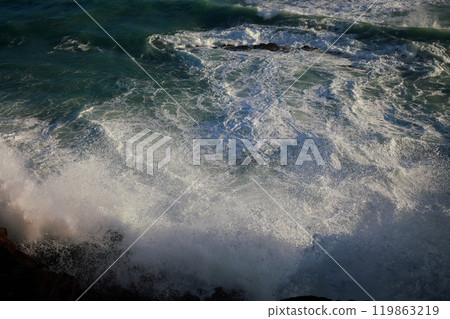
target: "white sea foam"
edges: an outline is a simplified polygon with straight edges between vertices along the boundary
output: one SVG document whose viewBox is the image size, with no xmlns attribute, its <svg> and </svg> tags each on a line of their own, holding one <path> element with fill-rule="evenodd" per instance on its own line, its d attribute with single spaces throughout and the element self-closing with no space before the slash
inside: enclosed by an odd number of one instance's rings
<svg viewBox="0 0 450 319">
<path fill-rule="evenodd" d="M 319 294 L 323 288 L 331 298 L 366 298 L 342 272 L 326 259 L 318 256 L 310 237 L 303 233 L 249 178 L 255 177 L 287 211 L 355 275 L 375 296 L 388 286 L 395 293 L 395 281 L 378 279 L 374 283 L 371 276 L 379 270 L 378 257 L 388 260 L 413 243 L 417 255 L 427 249 L 428 245 L 416 246 L 413 215 L 430 214 L 435 217 L 421 222 L 421 232 L 426 232 L 430 242 L 436 244 L 442 236 L 439 232 L 428 232 L 436 227 L 436 219 L 444 221 L 443 211 L 426 208 L 435 201 L 422 196 L 432 191 L 439 199 L 439 181 L 434 178 L 441 165 L 437 158 L 427 163 L 403 162 L 404 158 L 428 149 L 409 138 L 392 138 L 384 143 L 364 139 L 362 143 L 348 143 L 354 138 L 350 129 L 343 129 L 336 121 L 333 127 L 327 127 L 333 155 L 325 160 L 334 164 L 324 170 L 305 168 L 285 171 L 286 177 L 280 178 L 277 169 L 250 169 L 237 175 L 232 174 L 217 184 L 216 169 L 209 167 L 198 170 L 190 165 L 187 158 L 176 158 L 173 164 L 153 178 L 138 175 L 115 160 L 115 156 L 95 157 L 72 161 L 68 156 L 59 172 L 41 179 L 29 174 L 21 155 L 2 144 L 0 162 L 2 225 L 8 226 L 16 238 L 39 241 L 49 236 L 77 243 L 88 242 L 101 244 L 110 229 L 125 234 L 118 252 L 124 249 L 169 206 L 194 178 L 201 177 L 199 183 L 180 200 L 136 245 L 129 256 L 111 270 L 124 287 L 137 287 L 142 293 L 150 289 L 134 271 L 141 268 L 140 276 L 160 274 L 162 280 L 156 280 L 152 288 L 162 295 L 170 288 L 194 292 L 199 286 L 207 290 L 220 286 L 230 289 L 242 289 L 251 299 L 270 299 L 310 293 Z M 103 123 L 106 134 L 123 156 L 123 140 L 132 133 L 126 123 Z M 394 250 L 378 252 L 379 244 L 393 241 L 391 232 L 405 224 L 411 225 L 411 230 L 403 229 L 402 236 L 409 239 L 397 243 Z M 117 253 L 113 250 L 107 260 L 90 259 L 86 261 L 100 273 Z M 184 154 L 187 146 L 174 144 L 174 154 Z M 363 267 L 350 262 L 354 256 L 363 256 Z M 62 268 L 76 274 L 80 271 L 68 263 Z M 392 270 L 398 276 L 402 264 Z M 361 227 L 370 229 L 368 233 L 361 232 Z M 354 235 L 359 243 L 355 249 Z M 317 272 L 325 272 L 322 278 Z M 329 287 L 331 281 L 336 290 Z"/>
<path fill-rule="evenodd" d="M 95 46 L 92 46 L 89 42 L 85 43 L 83 43 L 78 40 L 70 38 L 70 36 L 65 36 L 61 41 L 61 43 L 54 47 L 53 50 L 57 51 L 78 52 L 85 52 L 89 51 L 93 49 L 95 50 L 102 51 L 99 47 Z M 52 53 L 55 51 L 51 51 L 48 53 Z"/>
<path fill-rule="evenodd" d="M 321 16 L 352 20 L 353 21 L 366 11 L 372 5 L 371 9 L 361 17 L 360 21 L 390 25 L 401 25 L 411 27 L 427 27 L 440 28 L 439 22 L 436 17 L 431 16 L 426 9 L 428 7 L 447 4 L 445 0 L 405 0 L 397 1 L 377 0 L 342 1 L 314 0 L 279 0 L 275 1 L 255 0 L 245 0 L 246 4 L 257 7 L 260 15 L 265 18 L 271 18 L 282 12 L 297 14 L 307 16 Z"/>
</svg>

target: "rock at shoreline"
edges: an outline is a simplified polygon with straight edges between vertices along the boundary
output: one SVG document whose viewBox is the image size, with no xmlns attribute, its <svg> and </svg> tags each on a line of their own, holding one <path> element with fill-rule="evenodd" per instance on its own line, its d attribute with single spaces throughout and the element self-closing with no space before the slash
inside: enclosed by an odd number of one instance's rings
<svg viewBox="0 0 450 319">
<path fill-rule="evenodd" d="M 310 295 L 306 295 L 308 296 L 300 296 L 283 299 L 280 301 L 330 301 L 332 300 L 324 297 L 318 297 Z"/>
<path fill-rule="evenodd" d="M 4 228 L 0 228 L 0 300 L 20 300 L 24 301 L 45 300 L 75 300 L 81 292 L 78 281 L 73 277 L 67 274 L 53 272 L 48 266 L 34 258 L 27 255 L 20 248 L 7 238 L 7 230 Z"/>
<path fill-rule="evenodd" d="M 65 273 L 57 273 L 51 270 L 47 265 L 36 259 L 26 254 L 14 243 L 8 239 L 6 229 L 0 227 L 0 300 L 43 301 L 64 301 L 75 300 L 81 295 L 81 291 L 79 283 L 75 278 Z M 203 292 L 193 294 L 188 292 L 171 296 L 168 300 L 198 301 L 202 300 L 207 301 L 234 301 L 247 300 L 243 291 L 234 289 L 228 290 L 222 287 L 216 287 L 213 292 L 201 291 Z M 108 289 L 93 290 L 82 299 L 85 300 L 162 300 L 157 296 L 140 295 L 137 291 L 124 289 L 112 283 Z M 308 296 L 291 297 L 281 301 L 328 301 L 329 299 L 322 297 Z"/>
</svg>

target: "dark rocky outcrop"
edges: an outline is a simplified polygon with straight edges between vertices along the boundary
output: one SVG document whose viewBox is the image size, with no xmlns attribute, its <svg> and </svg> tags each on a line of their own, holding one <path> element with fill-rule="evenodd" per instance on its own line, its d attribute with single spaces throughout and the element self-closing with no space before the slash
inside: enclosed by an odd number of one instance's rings
<svg viewBox="0 0 450 319">
<path fill-rule="evenodd" d="M 247 45 L 244 45 L 236 46 L 228 44 L 225 44 L 220 47 L 226 50 L 233 51 L 248 51 L 253 49 L 254 48 Z"/>
<path fill-rule="evenodd" d="M 279 45 L 275 43 L 261 43 L 251 46 L 247 45 L 243 45 L 221 44 L 220 48 L 231 51 L 240 51 L 261 50 L 265 50 L 275 52 L 279 51 L 284 52 L 290 52 L 294 50 L 302 50 L 310 52 L 313 51 L 324 52 L 316 47 L 312 47 L 308 45 L 305 45 L 299 48 L 294 47 L 289 45 Z M 328 52 L 331 54 L 338 54 L 335 52 Z M 219 47 L 212 47 L 216 49 Z"/>
<path fill-rule="evenodd" d="M 180 301 L 198 301 L 202 300 L 207 301 L 243 301 L 248 300 L 243 292 L 235 289 L 227 290 L 222 287 L 216 287 L 212 294 L 201 297 L 194 295 L 190 293 L 187 293 L 180 297 L 173 299 Z M 298 296 L 279 300 L 282 301 L 331 301 L 333 300 L 323 297 L 319 297 L 311 295 L 306 295 L 304 296 Z M 205 294 L 204 291 L 200 296 Z"/>
<path fill-rule="evenodd" d="M 261 43 L 259 44 L 250 46 L 248 45 L 239 45 L 237 46 L 229 44 L 225 44 L 221 45 L 221 48 L 226 50 L 233 51 L 240 51 L 259 50 L 266 50 L 274 52 L 279 51 L 285 52 L 289 52 L 293 50 L 292 46 L 286 45 L 281 45 L 281 46 L 274 43 Z"/>
<path fill-rule="evenodd" d="M 0 300 L 63 300 L 74 300 L 81 294 L 79 283 L 74 277 L 64 273 L 57 273 L 53 271 L 45 264 L 26 254 L 15 244 L 7 238 L 7 230 L 4 228 L 0 228 Z"/>
<path fill-rule="evenodd" d="M 316 47 L 313 47 L 308 45 L 304 45 L 299 48 L 288 45 L 278 45 L 274 43 L 262 43 L 250 46 L 248 45 L 241 45 L 223 44 L 219 48 L 230 51 L 240 51 L 261 50 L 265 50 L 273 52 L 277 52 L 278 51 L 286 53 L 298 50 L 301 50 L 309 52 L 315 52 L 324 54 L 325 53 L 331 55 L 343 55 L 339 52 L 326 50 L 326 51 L 320 49 Z M 358 68 L 358 67 L 350 64 L 348 65 L 337 65 L 345 68 Z M 219 47 L 213 47 L 213 49 L 218 49 Z"/>
<path fill-rule="evenodd" d="M 253 49 L 264 50 L 273 51 L 271 52 L 279 51 L 280 49 L 280 48 L 277 44 L 273 43 L 261 43 L 256 45 L 255 46 L 254 44 Z"/>
<path fill-rule="evenodd" d="M 223 44 L 219 48 L 231 51 L 240 51 L 261 50 L 265 50 L 273 52 L 278 52 L 278 51 L 286 53 L 292 51 L 301 50 L 309 52 L 313 52 L 324 53 L 332 55 L 341 55 L 341 52 L 325 50 L 322 50 L 316 47 L 313 47 L 308 45 L 304 45 L 300 48 L 287 45 L 279 45 L 275 43 L 262 43 L 254 45 L 241 45 Z M 213 47 L 213 49 L 218 49 L 219 47 Z"/>
<path fill-rule="evenodd" d="M 305 45 L 301 47 L 302 50 L 307 51 L 314 51 L 319 50 L 318 48 L 309 46 L 310 45 Z"/>
<path fill-rule="evenodd" d="M 24 253 L 18 246 L 8 239 L 6 228 L 0 228 L 0 300 L 76 300 L 81 294 L 80 285 L 75 278 L 65 273 L 57 273 L 53 271 L 44 263 Z M 217 287 L 212 291 L 204 291 L 199 289 L 195 294 L 187 292 L 183 294 L 175 293 L 168 297 L 143 295 L 134 290 L 127 290 L 115 284 L 112 280 L 107 286 L 95 287 L 86 294 L 82 300 L 167 300 L 194 301 L 236 301 L 247 300 L 245 292 L 234 289 L 228 290 L 222 287 Z M 330 301 L 326 298 L 311 296 L 299 296 L 281 300 L 285 301 Z"/>
</svg>

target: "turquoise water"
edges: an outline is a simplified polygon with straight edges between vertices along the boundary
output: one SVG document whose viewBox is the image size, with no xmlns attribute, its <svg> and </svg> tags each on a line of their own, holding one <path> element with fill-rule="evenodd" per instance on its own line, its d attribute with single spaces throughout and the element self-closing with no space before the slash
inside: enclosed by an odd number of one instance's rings
<svg viewBox="0 0 450 319">
<path fill-rule="evenodd" d="M 278 0 L 274 1 L 93 1 L 80 3 L 177 102 L 179 106 L 126 55 L 73 1 L 1 1 L 0 33 L 0 222 L 29 252 L 49 262 L 53 268 L 75 274 L 86 287 L 196 179 L 200 180 L 93 289 L 99 293 L 118 286 L 152 298 L 169 299 L 188 292 L 202 297 L 216 287 L 240 290 L 246 299 L 276 299 L 298 295 L 319 295 L 337 299 L 364 299 L 368 298 L 251 179 L 259 181 L 276 200 L 378 300 L 448 299 L 449 271 L 449 163 L 450 5 L 445 1 L 383 1 L 376 4 L 322 57 L 320 51 L 293 50 L 285 53 L 260 50 L 237 52 L 220 49 L 221 44 L 252 45 L 271 42 L 296 48 L 308 45 L 325 51 L 372 2 Z M 327 165 L 227 167 L 226 162 L 198 167 L 191 166 L 192 138 L 246 138 L 252 141 L 271 138 L 314 139 Z M 125 167 L 125 141 L 145 128 L 173 137 L 171 163 L 152 177 Z M 277 156 L 276 150 L 265 146 L 261 152 L 269 159 Z M 284 94 L 286 90 L 311 64 L 316 64 Z"/>
</svg>

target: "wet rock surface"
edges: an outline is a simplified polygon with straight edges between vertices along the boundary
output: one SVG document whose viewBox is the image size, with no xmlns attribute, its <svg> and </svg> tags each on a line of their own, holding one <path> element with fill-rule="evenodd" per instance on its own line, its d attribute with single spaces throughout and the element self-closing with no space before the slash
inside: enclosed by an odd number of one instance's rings
<svg viewBox="0 0 450 319">
<path fill-rule="evenodd" d="M 79 283 L 75 278 L 65 273 L 57 273 L 51 270 L 47 265 L 32 257 L 26 254 L 14 243 L 8 239 L 8 234 L 6 228 L 0 228 L 0 300 L 25 300 L 23 301 L 46 300 L 60 301 L 75 300 L 81 292 Z"/>
<path fill-rule="evenodd" d="M 279 45 L 275 43 L 261 43 L 254 45 L 242 45 L 222 44 L 220 47 L 222 49 L 232 51 L 240 51 L 261 50 L 265 50 L 273 52 L 278 52 L 276 51 L 285 52 L 290 52 L 296 50 L 301 50 L 310 52 L 315 51 L 323 53 L 324 51 L 316 47 L 308 46 L 310 45 L 305 45 L 299 48 L 288 45 Z M 326 52 L 332 54 L 338 54 L 338 52 Z M 212 47 L 215 49 L 220 48 L 218 47 Z"/>
<path fill-rule="evenodd" d="M 324 297 L 318 297 L 310 295 L 305 295 L 307 296 L 299 296 L 283 299 L 280 301 L 330 301 L 332 300 Z"/>
</svg>

